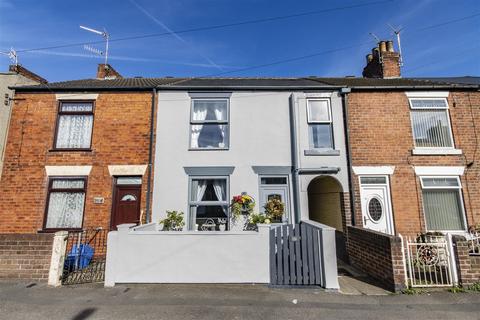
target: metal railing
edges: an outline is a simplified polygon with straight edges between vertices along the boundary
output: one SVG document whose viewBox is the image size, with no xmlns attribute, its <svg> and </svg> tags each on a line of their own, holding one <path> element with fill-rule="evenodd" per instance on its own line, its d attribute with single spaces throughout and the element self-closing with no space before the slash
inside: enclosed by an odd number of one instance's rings
<svg viewBox="0 0 480 320">
<path fill-rule="evenodd" d="M 105 230 L 101 228 L 89 229 L 79 231 L 70 231 L 68 234 L 62 278 L 62 284 L 75 284 L 96 282 L 100 282 L 104 281 L 107 244 L 107 237 L 109 230 Z"/>
<path fill-rule="evenodd" d="M 476 231 L 472 232 L 471 231 L 467 239 L 469 247 L 469 254 L 472 255 L 480 256 L 480 232 Z"/>
<path fill-rule="evenodd" d="M 408 284 L 412 287 L 442 287 L 454 285 L 454 267 L 453 256 L 451 249 L 450 237 L 440 236 L 424 236 L 426 237 L 407 238 L 406 243 L 407 258 Z"/>
</svg>

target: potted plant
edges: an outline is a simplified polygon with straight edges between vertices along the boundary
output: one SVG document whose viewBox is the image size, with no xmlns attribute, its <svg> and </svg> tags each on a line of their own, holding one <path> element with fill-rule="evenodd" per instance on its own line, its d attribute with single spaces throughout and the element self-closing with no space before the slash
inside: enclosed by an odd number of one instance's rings
<svg viewBox="0 0 480 320">
<path fill-rule="evenodd" d="M 240 194 L 242 195 L 233 196 L 232 200 L 230 205 L 232 214 L 236 217 L 238 217 L 243 214 L 248 215 L 252 213 L 255 206 L 255 202 L 252 197 L 245 193 Z"/>
<path fill-rule="evenodd" d="M 232 198 L 230 208 L 232 214 L 231 225 L 231 230 L 236 231 L 242 231 L 247 229 L 248 225 L 248 218 L 253 212 L 255 205 L 255 200 L 244 191 L 241 195 L 237 195 Z"/>
<path fill-rule="evenodd" d="M 264 206 L 265 212 L 266 215 L 270 217 L 272 222 L 282 222 L 282 220 L 285 210 L 285 204 L 281 201 L 279 199 L 273 198 L 269 200 L 268 200 Z"/>
<path fill-rule="evenodd" d="M 163 224 L 163 231 L 182 231 L 185 224 L 184 219 L 184 214 L 183 212 L 171 211 L 166 211 L 167 215 L 168 216 L 164 219 L 159 221 L 160 224 Z"/>
<path fill-rule="evenodd" d="M 417 237 L 417 241 L 419 242 L 428 243 L 442 243 L 446 241 L 445 236 L 443 233 L 439 232 L 427 232 L 422 234 L 421 234 Z"/>
</svg>

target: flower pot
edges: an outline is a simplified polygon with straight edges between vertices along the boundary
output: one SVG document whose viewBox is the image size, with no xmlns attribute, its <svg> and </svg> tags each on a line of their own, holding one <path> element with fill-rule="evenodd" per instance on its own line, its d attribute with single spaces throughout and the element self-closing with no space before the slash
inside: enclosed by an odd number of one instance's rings
<svg viewBox="0 0 480 320">
<path fill-rule="evenodd" d="M 226 225 L 224 224 L 220 224 L 219 227 L 219 231 L 223 231 L 222 232 L 226 230 Z"/>
<path fill-rule="evenodd" d="M 230 230 L 233 231 L 242 231 L 246 230 L 249 222 L 249 215 L 245 215 L 244 214 L 237 216 L 233 216 L 231 219 L 231 225 Z"/>
</svg>

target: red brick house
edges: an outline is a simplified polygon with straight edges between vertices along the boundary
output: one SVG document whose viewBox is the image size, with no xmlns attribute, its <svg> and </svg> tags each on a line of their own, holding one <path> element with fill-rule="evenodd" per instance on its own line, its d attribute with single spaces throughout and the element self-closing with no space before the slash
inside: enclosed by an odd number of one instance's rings
<svg viewBox="0 0 480 320">
<path fill-rule="evenodd" d="M 31 233 L 99 227 L 107 229 L 120 223 L 138 221 L 148 215 L 149 183 L 147 177 L 151 176 L 153 151 L 151 129 L 154 124 L 155 86 L 172 80 L 164 79 L 145 79 L 139 78 L 123 79 L 111 68 L 100 65 L 97 79 L 73 81 L 17 88 L 5 157 L 4 174 L 0 188 L 2 196 L 0 203 L 0 233 Z M 70 215 L 62 215 L 62 209 L 69 207 Z M 113 74 L 113 78 L 104 73 L 105 68 Z"/>
</svg>

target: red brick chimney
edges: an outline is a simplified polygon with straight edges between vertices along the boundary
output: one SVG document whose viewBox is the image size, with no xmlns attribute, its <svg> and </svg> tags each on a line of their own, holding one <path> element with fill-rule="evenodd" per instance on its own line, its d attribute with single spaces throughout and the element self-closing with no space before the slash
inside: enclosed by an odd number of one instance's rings
<svg viewBox="0 0 480 320">
<path fill-rule="evenodd" d="M 10 65 L 9 67 L 9 71 L 12 72 L 19 74 L 31 80 L 44 84 L 48 82 L 47 80 L 31 71 L 20 65 Z"/>
<path fill-rule="evenodd" d="M 99 79 L 112 79 L 123 78 L 120 73 L 117 72 L 113 67 L 108 64 L 99 64 L 98 66 L 96 78 Z"/>
<path fill-rule="evenodd" d="M 400 54 L 394 51 L 393 41 L 379 41 L 378 46 L 372 49 L 372 53 L 366 56 L 367 60 L 367 64 L 364 68 L 362 73 L 363 77 L 368 78 L 397 78 L 401 77 L 400 62 Z"/>
</svg>

